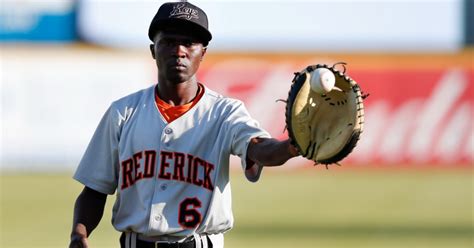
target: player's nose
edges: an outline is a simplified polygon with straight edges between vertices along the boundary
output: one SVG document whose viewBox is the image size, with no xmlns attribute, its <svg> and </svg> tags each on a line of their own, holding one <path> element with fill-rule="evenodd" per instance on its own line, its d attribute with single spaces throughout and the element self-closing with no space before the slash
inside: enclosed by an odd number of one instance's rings
<svg viewBox="0 0 474 248">
<path fill-rule="evenodd" d="M 187 47 L 181 44 L 176 44 L 174 47 L 174 52 L 176 56 L 182 58 L 186 57 L 187 51 Z"/>
</svg>

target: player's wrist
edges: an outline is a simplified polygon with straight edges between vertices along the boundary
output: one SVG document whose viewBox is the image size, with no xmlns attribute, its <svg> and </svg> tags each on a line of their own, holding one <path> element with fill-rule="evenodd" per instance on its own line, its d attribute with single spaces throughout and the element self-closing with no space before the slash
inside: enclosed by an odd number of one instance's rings
<svg viewBox="0 0 474 248">
<path fill-rule="evenodd" d="M 79 223 L 75 225 L 71 233 L 71 240 L 76 239 L 78 239 L 87 238 L 88 236 L 87 230 L 84 224 L 80 223 Z"/>
<path fill-rule="evenodd" d="M 70 243 L 69 248 L 87 248 L 88 246 L 88 244 L 87 237 L 83 237 L 82 235 L 78 234 L 73 234 L 75 235 L 71 235 L 71 239 Z"/>
<path fill-rule="evenodd" d="M 87 239 L 87 235 L 79 233 L 72 233 L 70 238 L 72 242 L 73 241 L 78 240 Z"/>
<path fill-rule="evenodd" d="M 285 142 L 284 140 L 285 144 L 285 145 L 287 149 L 287 151 L 290 156 L 290 158 L 295 157 L 299 155 L 299 152 L 296 147 L 292 144 L 291 139 L 287 139 Z"/>
</svg>

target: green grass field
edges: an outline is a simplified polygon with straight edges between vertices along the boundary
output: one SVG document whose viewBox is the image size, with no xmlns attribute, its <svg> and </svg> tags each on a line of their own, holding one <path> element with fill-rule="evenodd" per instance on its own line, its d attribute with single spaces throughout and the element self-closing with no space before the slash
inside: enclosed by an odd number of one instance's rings
<svg viewBox="0 0 474 248">
<path fill-rule="evenodd" d="M 328 170 L 319 168 L 292 172 L 275 169 L 267 171 L 259 183 L 254 184 L 246 182 L 242 173 L 232 173 L 233 203 L 236 227 L 225 235 L 226 248 L 269 248 L 305 247 L 343 248 L 353 247 L 376 248 L 405 248 L 409 247 L 424 248 L 456 248 L 473 247 L 473 175 L 471 171 L 369 171 L 357 172 L 334 169 Z M 71 175 L 65 174 L 54 175 L 42 174 L 2 174 L 0 178 L 1 185 L 0 248 L 20 247 L 67 247 L 74 201 L 82 186 L 71 179 Z M 113 195 L 108 200 L 106 213 L 100 225 L 90 238 L 91 247 L 117 247 L 118 234 L 110 224 Z"/>
</svg>

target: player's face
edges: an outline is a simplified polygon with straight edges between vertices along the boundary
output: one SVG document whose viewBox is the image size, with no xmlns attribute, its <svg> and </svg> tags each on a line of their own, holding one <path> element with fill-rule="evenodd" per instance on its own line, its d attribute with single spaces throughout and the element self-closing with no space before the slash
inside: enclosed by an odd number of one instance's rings
<svg viewBox="0 0 474 248">
<path fill-rule="evenodd" d="M 168 31 L 166 32 L 159 32 L 155 38 L 155 43 L 150 47 L 153 57 L 155 58 L 159 73 L 159 79 L 164 80 L 176 84 L 186 82 L 193 79 L 200 65 L 200 63 L 207 49 L 203 45 L 203 44 L 193 37 L 179 32 L 172 32 Z"/>
</svg>

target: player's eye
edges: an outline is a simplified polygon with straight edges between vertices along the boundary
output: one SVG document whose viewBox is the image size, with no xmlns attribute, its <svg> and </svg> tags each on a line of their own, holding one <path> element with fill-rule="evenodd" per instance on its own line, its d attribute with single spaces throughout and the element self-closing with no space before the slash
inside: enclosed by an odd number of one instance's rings
<svg viewBox="0 0 474 248">
<path fill-rule="evenodd" d="M 173 42 L 174 41 L 172 41 L 169 39 L 161 39 L 160 41 L 159 39 L 158 45 L 161 46 L 171 46 Z"/>
<path fill-rule="evenodd" d="M 184 46 L 189 48 L 190 47 L 191 47 L 197 44 L 197 42 L 193 40 L 189 39 L 183 39 L 185 40 L 181 40 L 179 43 Z"/>
<path fill-rule="evenodd" d="M 187 47 L 189 47 L 193 45 L 193 42 L 189 40 L 185 40 L 187 41 L 183 41 L 182 44 Z"/>
<path fill-rule="evenodd" d="M 198 42 L 190 39 L 176 40 L 178 39 L 169 39 L 163 38 L 165 39 L 161 39 L 158 44 L 161 46 L 171 47 L 174 46 L 181 45 L 189 48 L 197 44 L 198 44 Z"/>
</svg>

